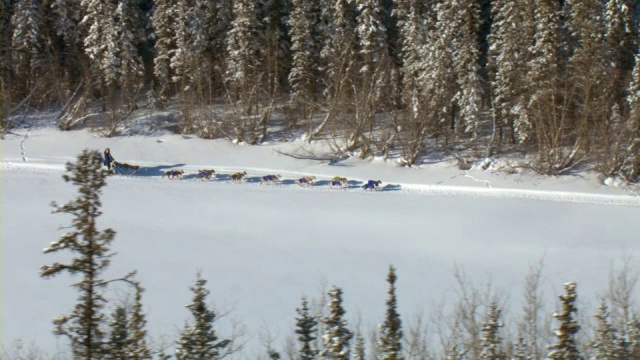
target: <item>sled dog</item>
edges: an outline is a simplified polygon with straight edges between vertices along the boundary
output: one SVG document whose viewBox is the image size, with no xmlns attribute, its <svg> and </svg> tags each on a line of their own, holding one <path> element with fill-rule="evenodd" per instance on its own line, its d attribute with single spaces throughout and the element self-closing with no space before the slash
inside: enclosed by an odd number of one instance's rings
<svg viewBox="0 0 640 360">
<path fill-rule="evenodd" d="M 280 180 L 281 176 L 281 175 L 277 174 L 279 175 L 267 175 L 262 177 L 261 182 L 262 183 L 276 183 Z"/>
<path fill-rule="evenodd" d="M 200 169 L 197 175 L 196 174 L 196 178 L 204 181 L 205 180 L 212 180 L 212 178 L 215 173 L 216 172 L 212 169 Z"/>
<path fill-rule="evenodd" d="M 369 180 L 369 181 L 361 187 L 366 190 L 374 190 L 378 189 L 380 184 L 382 184 L 383 183 L 379 180 L 375 181 L 373 180 Z"/>
<path fill-rule="evenodd" d="M 168 179 L 181 178 L 184 173 L 184 170 L 178 170 L 172 169 L 165 172 L 162 177 L 167 177 Z"/>
<path fill-rule="evenodd" d="M 231 174 L 229 177 L 232 181 L 236 182 L 240 182 L 243 181 L 247 173 L 245 172 L 247 171 L 242 171 L 244 172 L 239 172 Z"/>
<path fill-rule="evenodd" d="M 308 186 L 313 184 L 316 177 L 314 176 L 304 176 L 304 177 L 297 179 L 296 182 L 301 186 Z"/>
</svg>

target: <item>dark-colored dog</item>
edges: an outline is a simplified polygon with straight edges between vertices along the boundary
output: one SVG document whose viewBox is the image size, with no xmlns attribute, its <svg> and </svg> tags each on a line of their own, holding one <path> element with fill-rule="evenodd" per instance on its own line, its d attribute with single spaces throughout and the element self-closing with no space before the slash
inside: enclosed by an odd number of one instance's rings
<svg viewBox="0 0 640 360">
<path fill-rule="evenodd" d="M 267 175 L 262 177 L 261 182 L 262 183 L 276 183 L 280 180 L 281 176 L 281 175 L 277 174 L 279 175 Z"/>
<path fill-rule="evenodd" d="M 369 181 L 361 187 L 366 190 L 374 190 L 378 189 L 380 184 L 382 184 L 383 183 L 379 180 L 375 181 L 373 180 L 369 180 Z"/>
<path fill-rule="evenodd" d="M 184 173 L 184 171 L 182 170 L 177 170 L 173 169 L 165 172 L 162 177 L 164 178 L 166 176 L 168 179 L 181 178 L 181 177 Z"/>
</svg>

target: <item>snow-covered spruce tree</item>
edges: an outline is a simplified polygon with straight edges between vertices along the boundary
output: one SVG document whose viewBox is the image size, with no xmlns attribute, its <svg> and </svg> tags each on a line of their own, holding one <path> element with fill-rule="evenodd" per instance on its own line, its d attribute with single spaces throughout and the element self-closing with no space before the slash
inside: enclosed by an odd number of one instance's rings
<svg viewBox="0 0 640 360">
<path fill-rule="evenodd" d="M 341 123 L 334 120 L 342 114 L 347 113 L 346 109 L 351 107 L 351 103 L 353 96 L 352 88 L 354 84 L 355 64 L 355 50 L 356 42 L 355 31 L 356 25 L 354 5 L 352 1 L 344 0 L 327 0 L 321 2 L 324 6 L 316 11 L 322 11 L 314 33 L 323 40 L 318 42 L 315 47 L 319 49 L 320 56 L 319 77 L 323 80 L 322 89 L 326 104 L 326 113 L 323 122 L 309 132 L 308 140 L 310 141 L 316 136 L 329 124 Z"/>
<path fill-rule="evenodd" d="M 326 27 L 325 32 L 326 39 L 320 51 L 321 63 L 323 67 L 323 76 L 325 83 L 325 89 L 324 93 L 327 100 L 331 101 L 337 96 L 343 95 L 346 88 L 350 88 L 350 81 L 353 81 L 352 77 L 354 68 L 356 40 L 355 32 L 356 26 L 356 10 L 353 2 L 346 0 L 337 0 L 333 6 L 324 6 L 322 9 L 322 24 Z"/>
<path fill-rule="evenodd" d="M 115 12 L 116 22 L 116 28 L 117 56 L 116 61 L 118 65 L 118 77 L 117 81 L 119 85 L 123 101 L 127 103 L 129 107 L 134 107 L 137 96 L 142 87 L 143 83 L 144 69 L 141 56 L 138 51 L 138 47 L 144 42 L 144 30 L 142 26 L 143 23 L 137 8 L 136 9 L 137 2 L 133 0 L 120 0 Z"/>
<path fill-rule="evenodd" d="M 112 360 L 119 360 L 126 359 L 127 336 L 128 318 L 126 307 L 119 306 L 114 309 L 112 315 L 112 319 L 109 324 L 110 332 L 109 341 L 105 350 L 105 359 Z"/>
<path fill-rule="evenodd" d="M 564 284 L 565 291 L 564 295 L 559 296 L 560 301 L 561 311 L 554 314 L 554 318 L 559 322 L 559 326 L 555 331 L 556 339 L 556 343 L 548 347 L 548 352 L 547 359 L 552 360 L 582 360 L 583 358 L 578 350 L 575 337 L 580 328 L 575 318 L 577 312 L 576 303 L 577 296 L 576 291 L 576 284 L 572 282 Z"/>
<path fill-rule="evenodd" d="M 482 107 L 482 81 L 480 75 L 480 46 L 478 36 L 481 22 L 479 4 L 477 0 L 462 0 L 457 11 L 454 11 L 455 17 L 453 26 L 457 34 L 454 38 L 454 63 L 458 87 L 455 97 L 456 103 L 459 110 L 459 130 L 470 135 L 475 140 L 478 135 L 478 124 Z"/>
<path fill-rule="evenodd" d="M 590 342 L 589 347 L 593 348 L 595 351 L 591 359 L 594 360 L 620 360 L 629 358 L 624 353 L 624 348 L 620 347 L 621 343 L 616 331 L 609 321 L 609 313 L 608 308 L 604 300 L 600 304 L 598 311 L 595 315 L 596 321 L 596 326 L 593 340 Z"/>
<path fill-rule="evenodd" d="M 228 37 L 226 53 L 227 60 L 226 69 L 226 81 L 228 85 L 231 97 L 235 101 L 246 101 L 241 98 L 251 93 L 257 85 L 256 81 L 259 75 L 256 71 L 259 67 L 260 55 L 262 48 L 259 42 L 258 32 L 261 27 L 257 21 L 257 7 L 255 1 L 245 0 L 234 0 L 233 5 L 234 20 L 232 22 Z M 251 104 L 245 104 L 247 113 L 250 113 Z"/>
<path fill-rule="evenodd" d="M 356 19 L 357 23 L 356 29 L 359 61 L 359 66 L 358 70 L 364 82 L 370 82 L 374 96 L 374 100 L 380 100 L 380 91 L 387 86 L 386 79 L 387 81 L 389 62 L 387 38 L 387 29 L 384 23 L 385 19 L 384 9 L 380 0 L 355 0 L 357 15 Z"/>
<path fill-rule="evenodd" d="M 453 342 L 447 350 L 445 359 L 448 360 L 464 360 L 465 358 L 466 352 L 460 349 L 459 345 L 455 342 Z"/>
<path fill-rule="evenodd" d="M 347 145 L 348 150 L 360 149 L 359 157 L 363 158 L 372 155 L 376 135 L 373 130 L 377 127 L 374 120 L 376 113 L 381 110 L 388 109 L 392 99 L 388 94 L 390 82 L 390 76 L 392 71 L 386 35 L 387 29 L 384 23 L 386 14 L 380 0 L 356 0 L 356 34 L 357 44 L 356 68 L 357 72 L 353 88 L 354 94 L 352 102 L 353 113 L 345 124 L 347 124 L 345 137 L 348 138 Z"/>
<path fill-rule="evenodd" d="M 291 0 L 291 12 L 288 23 L 289 31 L 291 38 L 292 66 L 289 75 L 289 82 L 291 90 L 291 102 L 301 107 L 305 111 L 302 115 L 306 117 L 315 94 L 314 82 L 316 77 L 314 71 L 317 66 L 317 53 L 315 53 L 314 41 L 311 37 L 313 31 L 314 21 L 311 10 L 311 2 L 306 0 Z"/>
<path fill-rule="evenodd" d="M 115 25 L 113 16 L 105 16 L 105 14 L 113 14 L 115 10 L 111 2 L 104 0 L 81 0 L 81 5 L 86 11 L 85 15 L 80 24 L 82 26 L 87 29 L 86 35 L 84 39 L 84 52 L 88 56 L 89 60 L 90 73 L 88 81 L 88 88 L 99 91 L 103 111 L 107 111 L 107 102 L 113 90 L 117 80 L 116 55 L 117 46 L 116 41 Z"/>
<path fill-rule="evenodd" d="M 394 267 L 390 265 L 387 277 L 387 281 L 389 285 L 388 294 L 388 298 L 386 302 L 386 313 L 384 321 L 380 326 L 380 335 L 378 343 L 379 351 L 379 359 L 384 360 L 401 360 L 404 358 L 402 354 L 402 338 L 403 336 L 401 318 L 397 310 L 396 289 L 395 285 L 397 278 Z"/>
<path fill-rule="evenodd" d="M 640 54 L 636 55 L 636 60 L 632 75 L 632 79 L 628 91 L 627 101 L 630 109 L 627 127 L 631 132 L 630 141 L 628 147 L 628 165 L 627 176 L 630 181 L 636 182 L 640 181 L 640 95 Z"/>
<path fill-rule="evenodd" d="M 142 293 L 144 290 L 139 284 L 136 288 L 136 292 L 131 312 L 128 331 L 130 348 L 129 359 L 134 360 L 151 359 L 151 353 L 147 343 L 146 320 L 146 316 L 142 310 Z"/>
<path fill-rule="evenodd" d="M 517 342 L 513 343 L 513 348 L 510 360 L 529 360 L 536 358 L 530 355 L 529 347 L 527 344 L 524 335 L 519 335 Z"/>
<path fill-rule="evenodd" d="M 347 321 L 344 317 L 346 312 L 343 307 L 342 302 L 342 292 L 341 288 L 335 286 L 328 292 L 329 298 L 329 314 L 323 320 L 326 331 L 323 337 L 323 348 L 319 355 L 324 359 L 346 360 L 350 358 L 350 342 L 353 335 L 347 326 Z"/>
<path fill-rule="evenodd" d="M 393 9 L 392 15 L 397 21 L 399 28 L 399 33 L 397 43 L 402 47 L 398 50 L 400 58 L 401 67 L 399 71 L 400 76 L 402 107 L 404 114 L 401 118 L 401 132 L 400 143 L 402 150 L 402 162 L 408 166 L 412 165 L 425 150 L 425 136 L 429 125 L 428 118 L 429 109 L 426 105 L 424 85 L 422 81 L 427 70 L 425 61 L 427 57 L 425 45 L 427 36 L 426 22 L 419 14 L 418 7 L 419 1 L 413 0 L 404 0 L 398 3 L 398 7 Z"/>
<path fill-rule="evenodd" d="M 156 98 L 157 104 L 162 107 L 166 102 L 171 94 L 171 81 L 173 76 L 173 72 L 171 68 L 171 53 L 175 51 L 176 45 L 175 21 L 176 17 L 174 5 L 174 1 L 170 0 L 155 0 L 155 7 L 151 19 L 155 40 L 154 75 Z"/>
<path fill-rule="evenodd" d="M 52 18 L 56 32 L 62 39 L 69 54 L 75 50 L 79 50 L 82 42 L 80 30 L 78 26 L 81 20 L 82 12 L 79 1 L 75 0 L 54 0 L 51 2 Z"/>
<path fill-rule="evenodd" d="M 105 344 L 106 360 L 134 360 L 151 359 L 151 352 L 147 344 L 146 337 L 146 322 L 145 315 L 142 311 L 141 295 L 144 290 L 137 282 L 132 282 L 136 289 L 135 299 L 132 305 L 121 305 L 116 307 L 112 314 L 112 320 L 109 325 L 110 329 L 110 337 L 109 342 Z"/>
<path fill-rule="evenodd" d="M 575 165 L 584 142 L 580 132 L 570 131 L 564 126 L 568 121 L 568 113 L 563 102 L 563 96 L 568 94 L 563 88 L 566 60 L 562 53 L 564 45 L 562 36 L 560 3 L 554 0 L 536 0 L 536 6 L 534 16 L 536 24 L 535 43 L 532 49 L 532 58 L 528 75 L 529 96 L 528 113 L 529 119 L 535 131 L 535 138 L 537 145 L 538 157 L 534 166 L 538 172 L 551 175 L 560 174 Z"/>
<path fill-rule="evenodd" d="M 106 183 L 106 173 L 103 168 L 101 154 L 97 151 L 85 150 L 78 156 L 76 164 L 67 163 L 67 173 L 63 177 L 65 181 L 70 182 L 79 187 L 79 194 L 77 198 L 61 206 L 53 203 L 55 213 L 69 214 L 73 217 L 72 230 L 66 233 L 57 241 L 51 243 L 49 247 L 44 249 L 44 253 L 70 252 L 72 257 L 68 263 L 55 262 L 41 267 L 40 274 L 44 279 L 66 272 L 75 275 L 80 275 L 81 279 L 72 285 L 79 293 L 79 298 L 72 313 L 54 319 L 55 335 L 66 335 L 71 342 L 71 347 L 74 358 L 90 359 L 103 359 L 105 335 L 102 327 L 106 320 L 102 310 L 106 301 L 102 294 L 106 281 L 101 277 L 111 261 L 110 245 L 116 233 L 111 228 L 100 232 L 97 227 L 97 218 L 102 214 L 100 196 Z"/>
<path fill-rule="evenodd" d="M 43 44 L 43 37 L 41 33 L 41 16 L 38 1 L 34 0 L 17 0 L 11 22 L 13 29 L 11 46 L 13 58 L 11 62 L 15 74 L 16 82 L 12 87 L 17 92 L 16 97 L 22 98 L 28 94 L 33 85 L 36 68 L 38 64 L 38 59 L 41 55 Z"/>
<path fill-rule="evenodd" d="M 629 82 L 630 72 L 633 66 L 633 56 L 637 48 L 637 38 L 634 34 L 632 12 L 632 7 L 627 0 L 607 0 L 605 11 L 606 39 L 608 50 L 606 55 L 613 67 L 610 74 L 613 82 L 612 89 L 615 101 L 621 106 L 624 97 L 625 87 Z"/>
<path fill-rule="evenodd" d="M 264 78 L 261 65 L 263 50 L 260 34 L 260 25 L 257 18 L 257 6 L 255 0 L 234 0 L 233 5 L 234 19 L 231 24 L 231 29 L 227 36 L 226 62 L 224 78 L 226 85 L 228 103 L 234 110 L 234 122 L 233 127 L 236 142 L 246 141 L 251 144 L 258 143 L 258 136 L 257 132 L 258 120 L 257 115 L 264 89 L 262 86 Z"/>
<path fill-rule="evenodd" d="M 627 355 L 629 360 L 640 360 L 640 323 L 635 314 L 632 319 L 628 325 L 627 338 Z"/>
<path fill-rule="evenodd" d="M 317 337 L 317 328 L 318 322 L 314 316 L 310 314 L 310 311 L 306 297 L 303 297 L 301 307 L 296 310 L 299 316 L 296 320 L 296 334 L 298 335 L 299 347 L 298 355 L 300 360 L 310 360 L 315 359 L 318 352 L 314 347 L 314 344 Z"/>
<path fill-rule="evenodd" d="M 187 323 L 179 339 L 175 353 L 176 360 L 193 360 L 208 359 L 213 360 L 222 358 L 227 352 L 231 344 L 231 340 L 225 339 L 219 339 L 213 327 L 216 317 L 215 312 L 209 308 L 206 303 L 207 297 L 210 293 L 205 287 L 207 281 L 198 274 L 194 284 L 190 289 L 194 294 L 192 302 L 187 307 L 190 311 L 193 317 L 193 323 Z"/>
<path fill-rule="evenodd" d="M 448 143 L 456 124 L 455 98 L 458 88 L 455 71 L 452 47 L 456 38 L 455 25 L 456 14 L 459 10 L 457 3 L 448 1 L 438 1 L 435 7 L 435 18 L 426 18 L 429 22 L 428 27 L 435 29 L 428 33 L 424 51 L 425 56 L 424 63 L 424 70 L 419 81 L 426 100 L 426 106 L 428 114 L 428 125 L 434 136 L 445 135 L 445 143 Z"/>
<path fill-rule="evenodd" d="M 488 40 L 489 44 L 489 66 L 491 77 L 492 102 L 494 122 L 493 137 L 493 142 L 496 147 L 504 140 L 505 127 L 509 129 L 508 139 L 514 144 L 518 142 L 523 142 L 532 136 L 532 127 L 527 115 L 528 95 L 526 91 L 526 85 L 527 61 L 529 57 L 529 50 L 532 45 L 535 31 L 535 25 L 530 15 L 533 10 L 533 0 L 514 1 L 506 0 L 497 0 L 493 3 L 492 10 L 493 22 Z"/>
<path fill-rule="evenodd" d="M 500 321 L 501 310 L 500 310 L 495 302 L 490 305 L 490 306 L 484 322 L 481 329 L 481 343 L 482 349 L 480 355 L 480 360 L 496 360 L 507 359 L 501 348 L 502 346 L 502 339 L 499 333 L 500 328 L 504 326 Z"/>
<path fill-rule="evenodd" d="M 210 96 L 213 89 L 209 88 L 213 74 L 213 64 L 220 55 L 214 53 L 213 46 L 216 42 L 218 9 L 215 2 L 204 0 L 181 0 L 176 3 L 175 9 L 176 15 L 176 49 L 171 52 L 171 66 L 174 74 L 171 80 L 177 83 L 184 96 L 186 92 L 193 93 L 202 102 L 207 103 L 211 101 Z M 189 103 L 189 98 L 183 99 Z"/>
<path fill-rule="evenodd" d="M 355 337 L 354 343 L 353 360 L 366 360 L 365 348 L 364 337 L 358 332 Z"/>
<path fill-rule="evenodd" d="M 290 27 L 287 32 L 287 25 L 290 19 L 291 7 L 291 0 L 260 0 L 260 17 L 262 25 L 262 36 L 264 43 L 264 58 L 263 67 L 265 68 L 267 88 L 266 92 L 272 98 L 283 93 L 287 85 L 288 72 L 291 67 L 291 50 Z"/>
</svg>

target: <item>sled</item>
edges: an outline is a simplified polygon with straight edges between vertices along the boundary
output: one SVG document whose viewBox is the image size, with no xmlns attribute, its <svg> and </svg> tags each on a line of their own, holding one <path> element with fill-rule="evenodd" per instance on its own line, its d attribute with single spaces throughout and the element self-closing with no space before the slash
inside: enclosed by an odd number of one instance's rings
<svg viewBox="0 0 640 360">
<path fill-rule="evenodd" d="M 140 166 L 117 162 L 114 161 L 112 164 L 113 173 L 115 174 L 124 175 L 131 175 L 135 174 L 136 171 L 140 169 Z"/>
</svg>

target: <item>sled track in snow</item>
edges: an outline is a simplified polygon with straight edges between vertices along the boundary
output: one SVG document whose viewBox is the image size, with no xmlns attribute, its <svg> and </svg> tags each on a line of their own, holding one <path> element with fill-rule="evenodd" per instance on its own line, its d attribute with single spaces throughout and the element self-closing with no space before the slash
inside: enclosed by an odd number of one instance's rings
<svg viewBox="0 0 640 360">
<path fill-rule="evenodd" d="M 571 192 L 500 188 L 492 187 L 490 183 L 484 180 L 478 180 L 478 187 L 466 186 L 454 186 L 438 184 L 420 184 L 384 182 L 380 190 L 371 192 L 363 190 L 360 186 L 369 179 L 350 178 L 348 187 L 341 189 L 333 189 L 327 185 L 332 176 L 321 174 L 314 174 L 275 170 L 266 168 L 252 168 L 214 167 L 216 175 L 210 182 L 231 182 L 228 178 L 229 174 L 241 171 L 247 171 L 247 177 L 249 181 L 238 184 L 238 186 L 271 187 L 303 191 L 364 192 L 368 193 L 434 196 L 464 196 L 524 199 L 615 206 L 621 206 L 640 207 L 640 195 L 629 193 L 629 195 L 614 195 Z M 28 162 L 21 162 L 19 158 L 12 161 L 0 161 L 0 171 L 7 172 L 55 173 L 62 174 L 67 170 L 64 163 L 36 162 L 41 159 L 32 159 Z M 199 168 L 207 168 L 207 166 L 182 166 L 178 168 L 185 170 L 186 176 L 180 180 L 170 180 L 161 177 L 161 173 L 149 174 L 144 171 L 153 165 L 137 162 L 142 168 L 133 176 L 117 175 L 111 178 L 115 181 L 184 181 L 200 183 L 204 186 L 210 181 L 202 181 L 194 178 Z M 301 187 L 295 183 L 295 179 L 306 175 L 313 175 L 317 176 L 316 182 L 322 184 Z M 283 178 L 280 184 L 260 184 L 259 178 L 267 174 L 281 174 Z M 472 177 L 464 172 L 459 176 Z"/>
</svg>

